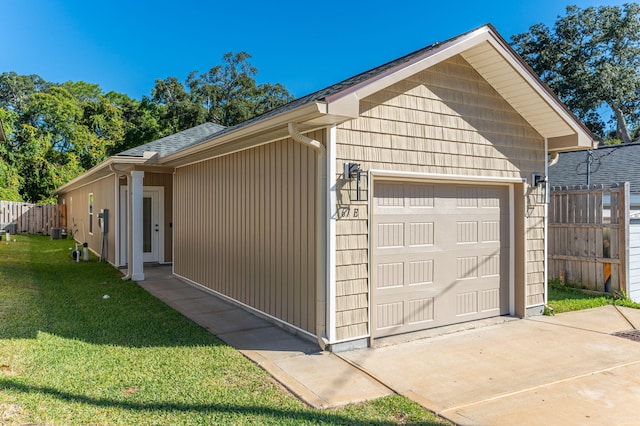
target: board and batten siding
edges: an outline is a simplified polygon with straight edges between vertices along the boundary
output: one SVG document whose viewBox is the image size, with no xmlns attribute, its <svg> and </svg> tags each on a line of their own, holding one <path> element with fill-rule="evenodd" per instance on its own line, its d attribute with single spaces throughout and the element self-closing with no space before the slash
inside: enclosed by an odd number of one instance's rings
<svg viewBox="0 0 640 426">
<path fill-rule="evenodd" d="M 290 139 L 286 139 L 265 145 L 178 168 L 175 174 L 175 205 L 174 228 L 175 249 L 174 270 L 176 274 L 311 333 L 315 333 L 316 297 L 316 246 L 315 225 L 317 206 L 315 201 L 317 169 L 316 151 Z M 306 134 L 319 141 L 324 141 L 324 130 Z"/>
<path fill-rule="evenodd" d="M 337 338 L 341 340 L 368 335 L 368 218 L 367 203 L 349 200 L 348 185 L 341 174 L 344 162 L 356 162 L 365 170 L 377 170 L 491 177 L 524 178 L 530 180 L 532 172 L 543 173 L 545 163 L 544 140 L 461 56 L 456 56 L 363 99 L 360 104 L 360 117 L 338 126 L 336 135 L 337 183 L 342 189 L 338 195 L 338 208 L 345 205 L 358 210 L 357 218 L 352 214 L 337 221 L 336 230 L 336 289 L 337 293 L 336 308 Z M 525 216 L 526 242 L 526 306 L 544 304 L 544 206 L 535 202 L 535 193 L 528 193 Z"/>
<path fill-rule="evenodd" d="M 115 264 L 115 240 L 115 182 L 116 177 L 112 174 L 69 192 L 65 193 L 58 197 L 58 204 L 66 204 L 67 214 L 67 227 L 74 239 L 80 243 L 87 242 L 90 249 L 99 255 L 101 251 L 102 241 L 101 231 L 98 226 L 98 213 L 103 209 L 110 209 L 109 229 L 107 235 L 107 253 L 103 253 L 103 257 L 109 262 Z M 88 206 L 90 193 L 93 193 L 93 233 L 89 234 L 89 217 Z"/>
</svg>

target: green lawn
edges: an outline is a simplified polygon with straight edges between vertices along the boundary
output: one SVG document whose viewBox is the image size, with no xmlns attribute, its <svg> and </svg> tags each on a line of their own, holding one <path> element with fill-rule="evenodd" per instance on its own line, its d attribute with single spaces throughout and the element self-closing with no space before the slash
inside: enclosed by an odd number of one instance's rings
<svg viewBox="0 0 640 426">
<path fill-rule="evenodd" d="M 550 281 L 548 287 L 549 291 L 548 300 L 548 306 L 552 308 L 554 313 L 558 313 L 593 308 L 612 304 L 640 309 L 640 304 L 636 303 L 625 297 L 621 297 L 615 298 L 609 295 L 598 294 L 582 291 L 581 289 L 565 286 L 556 281 Z"/>
<path fill-rule="evenodd" d="M 235 350 L 150 295 L 134 283 L 122 281 L 118 272 L 108 265 L 97 261 L 74 263 L 70 257 L 71 240 L 52 241 L 45 237 L 17 235 L 16 242 L 0 242 L 0 424 L 45 424 L 50 425 L 95 424 L 177 425 L 214 424 L 447 424 L 418 405 L 398 395 L 334 410 L 313 410 L 285 391 L 262 370 Z"/>
</svg>

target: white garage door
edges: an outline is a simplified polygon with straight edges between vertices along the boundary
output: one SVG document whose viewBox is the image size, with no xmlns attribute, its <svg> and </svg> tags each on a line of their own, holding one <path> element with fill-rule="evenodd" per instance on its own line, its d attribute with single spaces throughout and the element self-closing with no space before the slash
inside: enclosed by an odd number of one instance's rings
<svg viewBox="0 0 640 426">
<path fill-rule="evenodd" d="M 374 337 L 379 337 L 490 317 L 509 313 L 508 273 L 509 269 L 509 225 L 508 188 L 503 186 L 468 185 L 433 183 L 377 182 L 374 189 L 372 235 L 372 300 L 374 307 L 372 314 L 372 329 Z"/>
</svg>

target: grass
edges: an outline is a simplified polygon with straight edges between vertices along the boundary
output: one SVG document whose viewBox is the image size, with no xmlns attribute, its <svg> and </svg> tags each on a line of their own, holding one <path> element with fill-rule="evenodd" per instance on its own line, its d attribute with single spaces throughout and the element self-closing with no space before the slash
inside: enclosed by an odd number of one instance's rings
<svg viewBox="0 0 640 426">
<path fill-rule="evenodd" d="M 550 281 L 548 287 L 549 291 L 548 300 L 548 306 L 553 309 L 553 313 L 559 313 L 592 308 L 614 304 L 619 306 L 623 306 L 640 309 L 640 304 L 632 301 L 624 295 L 616 298 L 608 294 L 600 294 L 592 292 L 586 292 L 581 289 L 569 286 L 562 285 L 559 281 Z"/>
<path fill-rule="evenodd" d="M 277 385 L 270 376 L 234 349 L 153 297 L 133 282 L 122 281 L 118 272 L 107 264 L 98 262 L 74 263 L 70 257 L 71 240 L 51 240 L 46 237 L 17 235 L 16 242 L 0 242 L 0 424 L 30 424 L 65 425 L 84 424 L 195 425 L 204 424 L 344 424 L 381 425 L 404 424 L 447 424 L 427 410 L 403 397 L 394 396 L 332 410 L 316 410 L 308 407 Z"/>
</svg>

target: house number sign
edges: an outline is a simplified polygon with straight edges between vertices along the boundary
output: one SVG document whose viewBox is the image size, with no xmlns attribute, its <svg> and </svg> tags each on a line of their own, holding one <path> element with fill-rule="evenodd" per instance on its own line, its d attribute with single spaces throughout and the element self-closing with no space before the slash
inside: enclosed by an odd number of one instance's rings
<svg viewBox="0 0 640 426">
<path fill-rule="evenodd" d="M 359 209 L 357 208 L 353 208 L 346 206 L 339 206 L 338 205 L 337 210 L 338 219 L 358 218 L 359 216 Z"/>
</svg>

